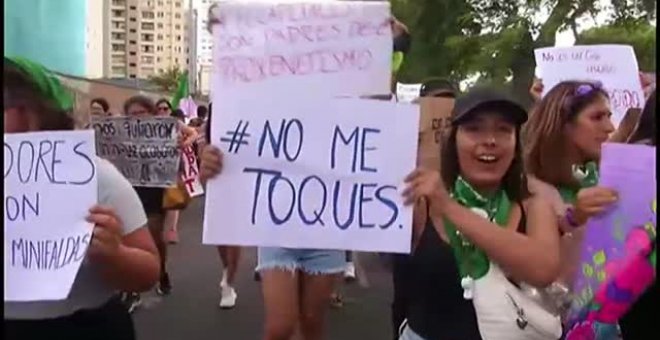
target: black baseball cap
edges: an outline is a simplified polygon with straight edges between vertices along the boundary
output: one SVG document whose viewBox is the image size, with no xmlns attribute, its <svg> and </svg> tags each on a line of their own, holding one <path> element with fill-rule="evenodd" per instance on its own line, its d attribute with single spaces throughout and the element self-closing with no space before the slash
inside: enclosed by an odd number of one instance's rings
<svg viewBox="0 0 660 340">
<path fill-rule="evenodd" d="M 420 89 L 420 97 L 428 97 L 445 96 L 456 97 L 459 91 L 454 84 L 450 80 L 443 78 L 431 78 L 426 80 L 425 80 Z"/>
<path fill-rule="evenodd" d="M 495 89 L 488 87 L 481 87 L 472 89 L 465 94 L 457 98 L 452 114 L 451 120 L 453 125 L 457 125 L 467 120 L 476 113 L 484 109 L 488 109 L 496 111 L 511 119 L 517 125 L 523 125 L 527 120 L 528 116 L 526 110 L 512 98 L 508 95 Z"/>
</svg>

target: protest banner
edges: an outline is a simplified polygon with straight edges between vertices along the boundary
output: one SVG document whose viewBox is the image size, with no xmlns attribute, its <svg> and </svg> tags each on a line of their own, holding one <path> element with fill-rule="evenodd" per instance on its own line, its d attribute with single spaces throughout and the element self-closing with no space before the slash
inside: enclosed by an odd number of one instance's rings
<svg viewBox="0 0 660 340">
<path fill-rule="evenodd" d="M 544 87 L 544 95 L 560 82 L 565 80 L 600 81 L 609 94 L 611 107 L 613 111 L 612 120 L 615 126 L 619 125 L 625 114 L 631 108 L 640 108 L 644 106 L 645 100 L 640 81 L 638 65 L 633 47 L 624 45 L 590 45 L 586 46 L 560 47 L 541 48 L 535 50 L 536 63 L 540 71 Z"/>
<path fill-rule="evenodd" d="M 5 284 L 4 301 L 29 301 L 62 300 L 67 298 L 91 240 L 93 225 L 85 220 L 89 210 L 97 201 L 97 180 L 93 131 L 66 131 L 11 134 L 4 133 L 4 221 L 5 233 L 4 254 Z"/>
<path fill-rule="evenodd" d="M 93 117 L 91 126 L 96 132 L 96 148 L 98 155 L 114 164 L 133 186 L 142 187 L 169 187 L 176 186 L 179 173 L 180 152 L 177 140 L 179 132 L 179 124 L 175 117 Z"/>
<path fill-rule="evenodd" d="M 419 113 L 415 106 L 371 100 L 351 99 L 311 99 L 301 95 L 295 102 L 284 98 L 274 98 L 269 101 L 251 101 L 215 117 L 211 142 L 224 151 L 223 173 L 207 183 L 203 243 L 210 244 L 325 249 L 341 249 L 409 253 L 411 240 L 412 208 L 403 206 L 401 191 L 404 179 L 415 167 L 416 147 Z"/>
<path fill-rule="evenodd" d="M 607 212 L 589 219 L 582 244 L 578 269 L 572 290 L 575 294 L 568 315 L 569 324 L 574 328 L 573 335 L 569 339 L 583 339 L 584 332 L 596 331 L 600 327 L 609 326 L 615 328 L 617 322 L 655 279 L 656 197 L 656 149 L 650 146 L 607 143 L 603 145 L 599 185 L 617 190 L 619 196 L 618 200 Z"/>
<path fill-rule="evenodd" d="M 213 16 L 221 22 L 213 27 L 214 41 L 213 53 L 214 67 L 212 84 L 215 93 L 221 93 L 224 99 L 244 95 L 249 99 L 262 95 L 299 97 L 302 91 L 305 95 L 348 96 L 390 94 L 392 53 L 392 35 L 390 23 L 390 6 L 388 2 L 363 2 L 313 1 L 240 1 L 227 1 L 214 8 Z M 224 101 L 213 101 L 225 105 Z"/>
<path fill-rule="evenodd" d="M 450 126 L 450 118 L 454 103 L 454 99 L 448 98 L 425 97 L 420 99 L 420 110 L 419 139 L 418 162 L 419 165 L 427 168 L 440 170 L 440 157 L 442 142 Z"/>
<path fill-rule="evenodd" d="M 181 179 L 183 182 L 190 197 L 196 197 L 204 194 L 204 190 L 199 179 L 199 170 L 197 161 L 197 157 L 194 150 L 191 145 L 187 147 L 182 150 L 182 158 L 184 167 L 183 172 L 181 175 Z"/>
<path fill-rule="evenodd" d="M 396 95 L 399 103 L 412 103 L 419 98 L 421 88 L 422 84 L 407 84 L 397 83 Z"/>
</svg>

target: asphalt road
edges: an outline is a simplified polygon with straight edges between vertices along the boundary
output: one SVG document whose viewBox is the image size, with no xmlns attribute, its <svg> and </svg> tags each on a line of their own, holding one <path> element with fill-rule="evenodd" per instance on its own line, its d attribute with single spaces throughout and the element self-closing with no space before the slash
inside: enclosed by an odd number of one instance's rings
<svg viewBox="0 0 660 340">
<path fill-rule="evenodd" d="M 162 298 L 152 293 L 143 295 L 143 306 L 134 313 L 138 340 L 208 340 L 212 339 L 235 340 L 260 340 L 263 335 L 263 315 L 262 300 L 259 283 L 253 280 L 253 269 L 256 262 L 256 250 L 252 248 L 244 250 L 237 281 L 238 300 L 236 308 L 229 310 L 222 310 L 218 307 L 219 297 L 218 285 L 221 273 L 221 266 L 215 247 L 201 245 L 202 227 L 203 198 L 198 198 L 182 213 L 179 227 L 180 243 L 170 246 L 169 271 L 173 286 L 172 295 Z M 326 340 L 391 340 L 390 322 L 391 276 L 374 254 L 358 254 L 360 265 L 366 272 L 361 281 L 340 287 L 346 301 L 342 308 L 332 309 L 329 315 Z"/>
</svg>

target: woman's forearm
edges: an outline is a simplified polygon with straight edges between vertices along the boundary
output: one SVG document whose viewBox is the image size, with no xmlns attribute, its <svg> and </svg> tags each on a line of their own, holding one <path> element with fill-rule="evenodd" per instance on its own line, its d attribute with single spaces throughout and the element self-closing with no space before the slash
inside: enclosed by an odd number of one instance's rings
<svg viewBox="0 0 660 340">
<path fill-rule="evenodd" d="M 487 254 L 489 258 L 500 266 L 505 271 L 517 279 L 538 287 L 546 286 L 556 279 L 559 267 L 558 251 L 554 252 L 543 244 L 523 234 L 500 227 L 475 214 L 451 199 L 444 206 L 443 211 L 444 217 L 450 220 L 463 235 Z M 436 221 L 438 214 L 433 219 L 435 227 L 444 228 L 442 221 Z"/>
<path fill-rule="evenodd" d="M 141 292 L 150 290 L 156 283 L 160 275 L 159 255 L 137 248 L 131 248 L 125 245 L 121 245 L 117 256 L 102 264 L 101 269 L 101 274 L 112 287 L 118 290 L 132 292 Z"/>
</svg>

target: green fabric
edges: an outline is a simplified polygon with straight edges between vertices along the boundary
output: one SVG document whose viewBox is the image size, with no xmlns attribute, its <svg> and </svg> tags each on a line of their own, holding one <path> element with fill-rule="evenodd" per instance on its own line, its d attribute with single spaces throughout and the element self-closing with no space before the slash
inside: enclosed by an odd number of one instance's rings
<svg viewBox="0 0 660 340">
<path fill-rule="evenodd" d="M 456 181 L 451 196 L 460 204 L 468 208 L 478 208 L 484 210 L 488 215 L 488 219 L 495 222 L 498 226 L 505 226 L 508 220 L 512 204 L 504 190 L 499 190 L 493 197 L 489 198 L 484 197 L 474 190 L 464 179 L 459 176 Z M 457 260 L 461 278 L 470 277 L 475 280 L 484 276 L 488 271 L 490 262 L 486 254 L 466 239 L 457 231 L 455 225 L 446 218 L 443 220 L 445 229 L 455 256 Z"/>
<path fill-rule="evenodd" d="M 558 189 L 560 194 L 562 198 L 565 203 L 575 204 L 577 198 L 577 194 L 580 189 L 584 188 L 588 188 L 597 185 L 599 176 L 598 171 L 597 165 L 595 162 L 591 162 L 579 168 L 586 173 L 586 177 L 582 179 L 575 177 L 579 182 L 579 187 L 577 188 L 559 187 Z"/>
<path fill-rule="evenodd" d="M 176 90 L 171 101 L 172 107 L 175 109 L 179 108 L 179 104 L 181 100 L 189 95 L 188 72 L 186 71 L 181 74 L 181 75 L 178 81 L 177 89 Z"/>
<path fill-rule="evenodd" d="M 41 65 L 26 58 L 20 57 L 9 57 L 5 56 L 5 59 L 11 62 L 35 84 L 39 91 L 55 105 L 55 107 L 63 111 L 71 111 L 74 105 L 74 101 L 71 94 L 60 82 L 54 74 Z"/>
<path fill-rule="evenodd" d="M 392 72 L 393 74 L 397 74 L 403 64 L 404 58 L 404 53 L 399 51 L 393 53 L 392 58 Z"/>
</svg>

